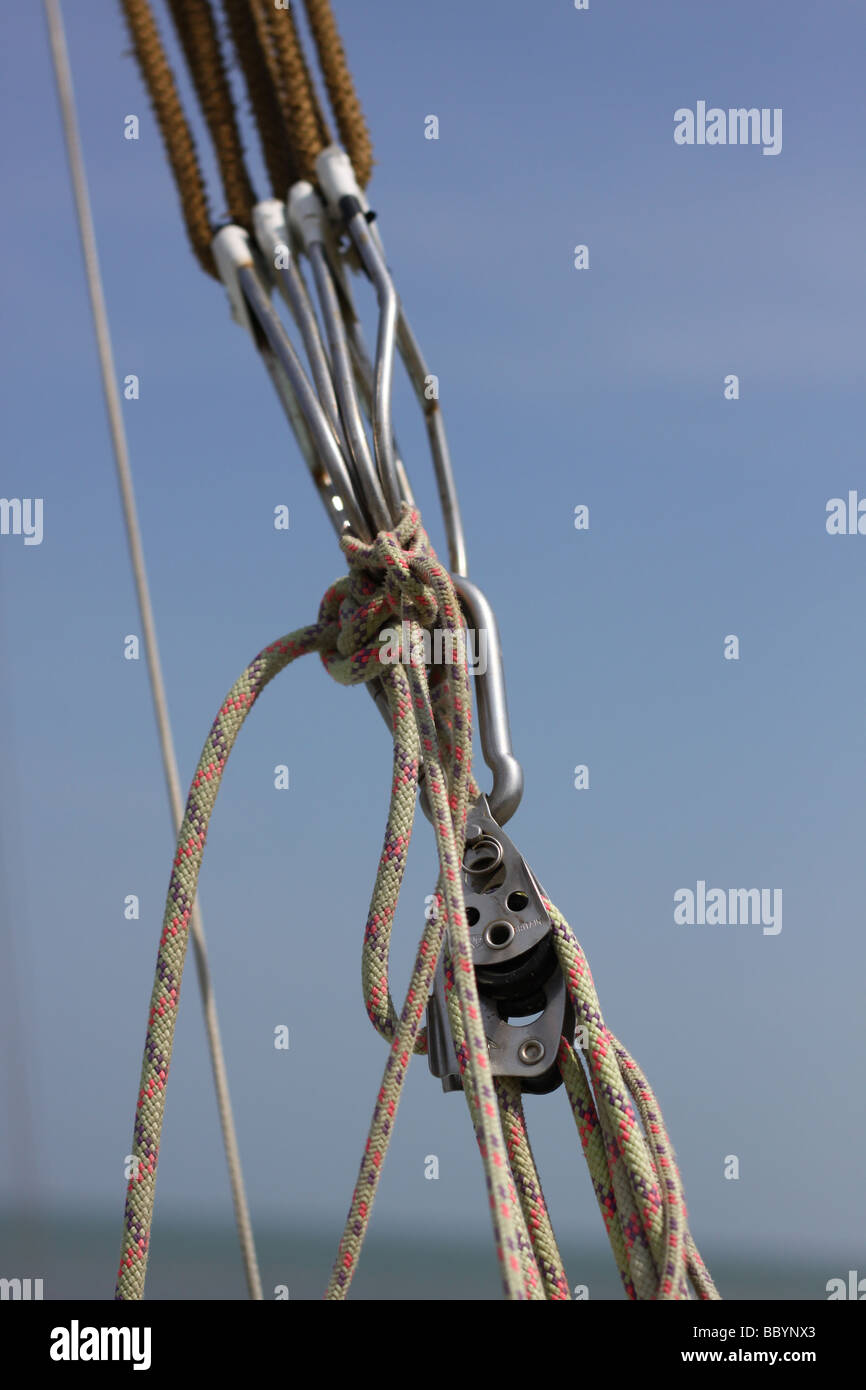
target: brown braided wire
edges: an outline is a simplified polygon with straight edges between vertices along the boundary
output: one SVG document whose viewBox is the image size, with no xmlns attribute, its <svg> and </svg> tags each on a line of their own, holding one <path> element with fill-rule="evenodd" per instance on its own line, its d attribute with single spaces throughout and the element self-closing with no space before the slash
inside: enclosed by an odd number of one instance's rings
<svg viewBox="0 0 866 1390">
<path fill-rule="evenodd" d="M 233 99 L 222 55 L 217 28 L 208 0 L 168 0 L 168 4 L 204 116 L 212 138 L 224 188 L 228 217 L 249 230 L 251 226 L 251 209 L 257 199 L 245 163 L 243 147 L 235 115 Z"/>
<path fill-rule="evenodd" d="M 288 16 L 291 20 L 294 31 L 306 81 L 314 111 L 319 135 L 323 146 L 330 144 L 334 138 L 319 98 L 315 81 L 311 72 L 292 12 L 288 11 Z M 282 27 L 281 22 L 278 18 L 275 22 L 277 31 Z"/>
<path fill-rule="evenodd" d="M 354 85 L 329 0 L 304 0 L 307 15 L 315 41 L 332 108 L 336 119 L 342 142 L 350 158 L 359 184 L 365 188 L 372 173 L 373 161 L 372 144 L 366 122 Z"/>
<path fill-rule="evenodd" d="M 203 269 L 214 278 L 218 276 L 211 249 L 211 222 L 204 182 L 199 165 L 194 140 L 183 111 L 172 71 L 163 48 L 158 29 L 147 0 L 120 0 L 131 36 L 135 53 L 161 133 L 180 198 L 184 220 L 193 251 Z"/>
<path fill-rule="evenodd" d="M 287 130 L 301 175 L 311 181 L 315 178 L 315 160 L 323 148 L 331 142 L 331 135 L 315 90 L 291 9 L 276 9 L 271 0 L 259 0 L 260 7 L 267 20 L 273 48 L 278 88 Z"/>
<path fill-rule="evenodd" d="M 280 96 L 273 72 L 267 23 L 253 0 L 223 0 L 224 7 L 237 57 L 245 78 L 252 110 L 261 140 L 264 158 L 273 194 L 284 199 L 289 188 L 300 176 L 287 136 Z"/>
</svg>

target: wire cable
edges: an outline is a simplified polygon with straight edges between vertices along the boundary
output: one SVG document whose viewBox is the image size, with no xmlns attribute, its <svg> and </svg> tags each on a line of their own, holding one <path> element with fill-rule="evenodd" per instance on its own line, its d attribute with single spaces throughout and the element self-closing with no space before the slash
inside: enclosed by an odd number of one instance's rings
<svg viewBox="0 0 866 1390">
<path fill-rule="evenodd" d="M 162 136 L 181 202 L 183 216 L 192 249 L 202 268 L 215 279 L 219 279 L 211 248 L 212 228 L 207 196 L 192 134 L 184 114 L 173 75 L 161 42 L 157 26 L 146 0 L 120 0 L 132 40 L 134 50 Z"/>
<path fill-rule="evenodd" d="M 178 834 L 183 818 L 183 801 L 162 673 L 122 414 L 86 178 L 76 116 L 71 75 L 59 0 L 45 0 L 50 42 L 70 168 L 109 423 L 140 615 L 155 714 L 174 829 Z M 237 1140 L 201 913 L 196 907 L 191 920 L 192 936 L 217 1100 L 241 1250 L 250 1297 L 259 1301 L 263 1296 Z M 124 0 L 125 7 L 138 8 L 131 0 Z"/>
<path fill-rule="evenodd" d="M 169 8 L 213 143 L 221 174 L 229 217 L 247 230 L 251 230 L 251 212 L 257 198 L 246 165 L 231 91 L 220 45 L 218 32 L 208 0 L 168 0 Z"/>
</svg>

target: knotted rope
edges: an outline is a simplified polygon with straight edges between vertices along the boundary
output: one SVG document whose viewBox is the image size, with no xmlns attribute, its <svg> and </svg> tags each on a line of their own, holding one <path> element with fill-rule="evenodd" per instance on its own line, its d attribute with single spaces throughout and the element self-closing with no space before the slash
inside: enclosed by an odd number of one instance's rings
<svg viewBox="0 0 866 1390">
<path fill-rule="evenodd" d="M 452 649 L 463 650 L 460 605 L 450 577 L 431 547 L 416 510 L 405 505 L 398 526 L 367 544 L 347 536 L 340 543 L 350 571 L 325 593 L 316 623 L 288 634 L 259 653 L 232 688 L 215 719 L 193 778 L 170 878 L 150 1008 L 134 1132 L 134 1174 L 128 1185 L 117 1299 L 143 1297 L 165 1097 L 189 927 L 209 822 L 229 753 L 252 707 L 270 681 L 297 657 L 317 650 L 329 674 L 346 686 L 379 678 L 389 701 L 394 738 L 391 804 L 364 938 L 362 980 L 368 1015 L 390 1045 L 348 1217 L 326 1294 L 329 1299 L 345 1298 L 360 1256 L 412 1052 L 426 1051 L 426 1034 L 421 1024 L 439 955 L 444 949 L 448 1012 L 466 1099 L 481 1153 L 504 1291 L 509 1299 L 568 1299 L 569 1291 L 527 1136 L 518 1083 L 491 1075 L 463 899 L 461 866 L 467 805 L 478 793 L 471 773 L 471 702 L 465 661 L 427 671 L 421 633 L 435 625 L 451 635 Z M 574 1004 L 586 1073 L 569 1037 L 561 1040 L 559 1062 L 626 1293 L 633 1298 L 687 1298 L 689 1276 L 701 1298 L 718 1297 L 689 1236 L 679 1176 L 655 1099 L 639 1069 L 604 1024 L 586 960 L 568 925 L 551 904 L 546 904 L 554 923 L 556 951 Z M 440 868 L 434 903 L 422 936 L 407 993 L 399 1015 L 391 998 L 388 965 L 390 935 L 413 826 L 422 756 Z M 410 650 L 398 664 L 389 660 L 381 634 L 395 620 L 409 624 Z"/>
</svg>

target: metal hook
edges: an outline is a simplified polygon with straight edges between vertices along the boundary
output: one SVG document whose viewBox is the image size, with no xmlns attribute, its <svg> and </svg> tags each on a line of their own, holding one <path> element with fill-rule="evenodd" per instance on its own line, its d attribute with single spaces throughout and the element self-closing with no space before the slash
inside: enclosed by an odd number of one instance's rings
<svg viewBox="0 0 866 1390">
<path fill-rule="evenodd" d="M 429 395 L 430 374 L 388 271 L 383 244 L 375 218 L 357 181 L 349 158 L 339 145 L 331 145 L 321 152 L 316 162 L 316 174 L 331 216 L 337 221 L 346 220 L 358 257 L 374 284 L 381 309 L 386 308 L 390 316 L 396 307 L 396 331 L 397 345 L 424 416 L 448 543 L 450 567 L 454 574 L 467 575 L 467 563 L 465 537 L 441 409 L 437 397 Z M 381 322 L 378 349 L 386 349 L 390 355 L 383 365 L 389 393 L 393 343 L 390 332 L 384 332 Z M 380 405 L 390 422 L 390 400 L 389 396 Z M 380 446 L 387 451 L 390 430 Z M 354 324 L 347 328 L 354 342 Z M 380 382 L 377 353 L 376 382 Z M 386 452 L 385 467 L 389 466 Z"/>
<path fill-rule="evenodd" d="M 391 410 L 393 370 L 399 312 L 398 297 L 358 199 L 346 194 L 339 202 L 340 212 L 374 287 L 380 309 L 375 364 L 373 425 L 375 451 L 380 481 L 390 509 L 392 525 L 397 523 L 402 499 L 394 449 Z"/>
<path fill-rule="evenodd" d="M 477 695 L 479 731 L 484 761 L 493 775 L 493 786 L 487 798 L 491 814 L 499 825 L 504 825 L 513 815 L 521 802 L 524 783 L 522 766 L 513 754 L 500 637 L 493 607 L 481 589 L 460 574 L 451 576 L 468 621 L 467 625 L 478 633 L 487 632 L 487 657 L 486 670 L 475 675 Z"/>
<path fill-rule="evenodd" d="M 300 182 L 291 187 L 287 205 L 289 222 L 309 258 L 330 349 L 333 379 L 354 473 L 360 492 L 359 500 L 372 520 L 374 533 L 389 528 L 392 523 L 371 453 L 361 416 L 349 343 L 339 303 L 338 287 L 341 271 L 335 255 L 328 257 L 329 245 L 333 239 L 321 200 L 310 183 Z"/>
<path fill-rule="evenodd" d="M 227 289 L 234 316 L 251 334 L 266 362 L 292 421 L 295 406 L 301 415 L 319 463 L 312 471 L 317 488 L 325 496 L 329 511 L 341 511 L 355 533 L 365 539 L 371 539 L 371 532 L 358 498 L 340 440 L 311 383 L 262 282 L 253 245 L 247 233 L 239 227 L 231 225 L 221 229 L 213 239 L 213 251 L 220 274 Z M 345 529 L 340 518 L 339 532 Z"/>
<path fill-rule="evenodd" d="M 338 201 L 379 299 L 381 311 L 374 376 L 373 426 L 378 478 L 373 470 L 358 410 L 348 347 L 364 356 L 361 342 L 347 336 L 329 263 L 318 201 L 311 205 L 305 188 L 295 203 L 297 220 L 312 219 L 302 233 L 314 269 L 336 377 L 321 404 L 260 282 L 247 235 L 236 228 L 226 229 L 215 239 L 215 252 L 236 313 L 250 330 L 258 329 L 258 342 L 338 534 L 349 524 L 363 539 L 371 539 L 370 520 L 375 531 L 387 517 L 383 491 L 394 522 L 399 516 L 405 473 L 398 468 L 391 418 L 393 359 L 398 332 L 411 379 L 421 400 L 427 370 L 398 300 L 380 249 L 378 234 L 372 236 L 360 200 L 347 194 Z M 484 761 L 494 777 L 488 803 L 496 821 L 503 826 L 517 810 L 523 792 L 523 771 L 512 750 L 500 637 L 493 607 L 481 589 L 467 579 L 463 531 L 441 414 L 438 409 L 427 415 L 453 570 L 452 577 L 470 630 L 486 634 L 486 669 L 475 673 L 480 739 Z M 297 272 L 280 282 L 302 332 L 321 397 L 321 376 L 330 369 L 306 289 Z M 390 712 L 380 683 L 370 682 L 371 693 L 390 729 Z M 269 246 L 276 232 L 257 227 L 261 239 Z"/>
</svg>

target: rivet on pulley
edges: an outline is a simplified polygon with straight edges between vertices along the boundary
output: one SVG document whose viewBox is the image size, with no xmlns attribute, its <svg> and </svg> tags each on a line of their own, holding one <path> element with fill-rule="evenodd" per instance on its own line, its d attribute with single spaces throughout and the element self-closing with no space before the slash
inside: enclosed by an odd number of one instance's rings
<svg viewBox="0 0 866 1390">
<path fill-rule="evenodd" d="M 541 1061 L 545 1054 L 545 1049 L 540 1040 L 531 1038 L 524 1041 L 520 1046 L 518 1050 L 518 1057 L 520 1061 L 526 1065 L 533 1065 Z"/>
<path fill-rule="evenodd" d="M 501 918 L 489 924 L 483 934 L 485 943 L 493 949 L 503 949 L 512 943 L 516 934 L 513 924 Z"/>
</svg>

